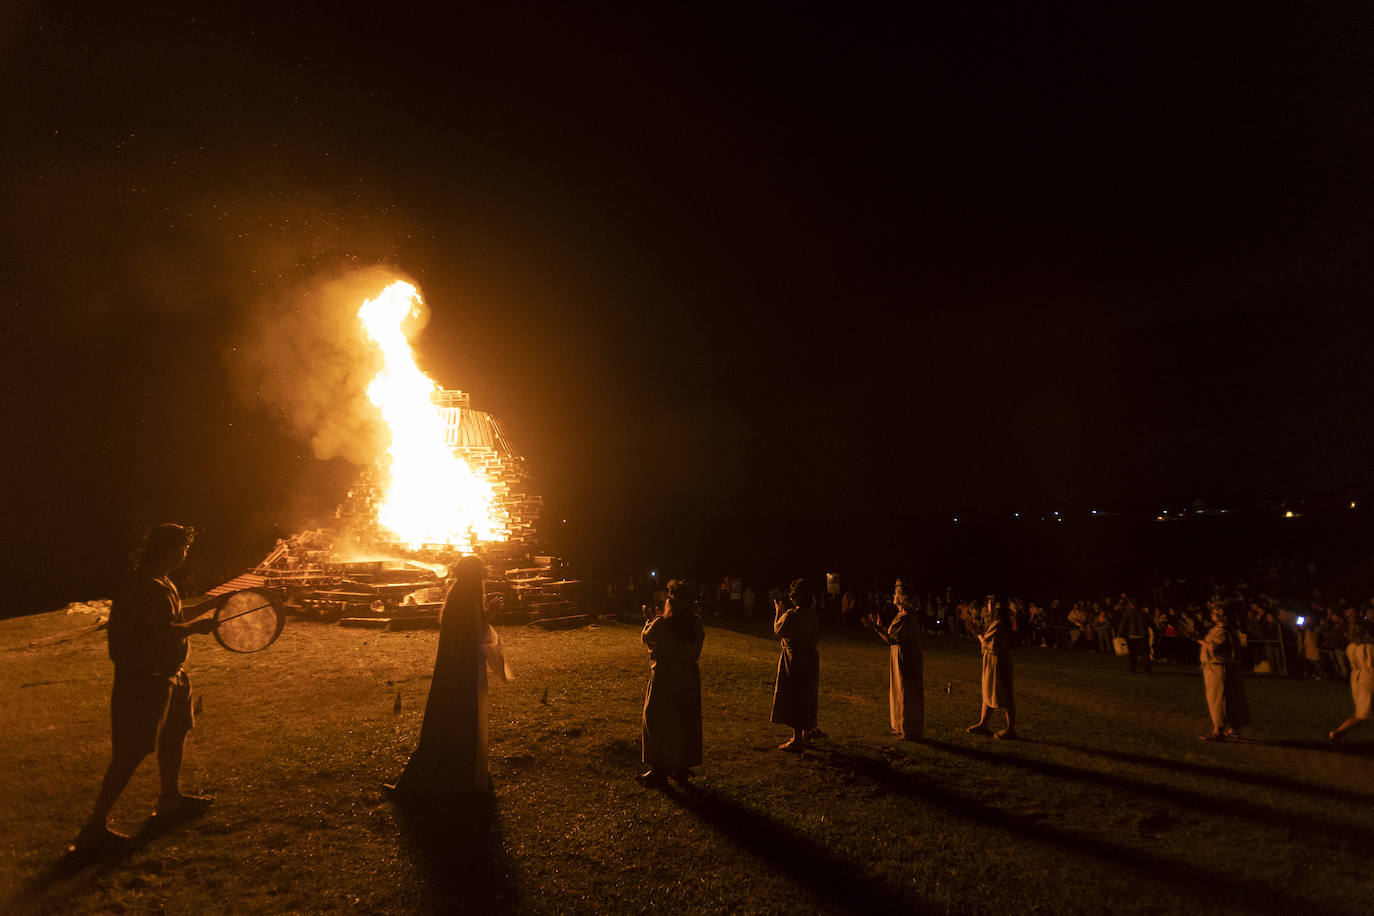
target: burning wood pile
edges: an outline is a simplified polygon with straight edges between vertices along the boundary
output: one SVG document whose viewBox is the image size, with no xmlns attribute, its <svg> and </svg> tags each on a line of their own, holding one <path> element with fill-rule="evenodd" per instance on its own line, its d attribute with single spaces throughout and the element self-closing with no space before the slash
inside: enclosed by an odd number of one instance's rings
<svg viewBox="0 0 1374 916">
<path fill-rule="evenodd" d="M 460 554 L 431 548 L 412 555 L 366 555 L 353 550 L 339 551 L 333 535 L 321 528 L 279 540 L 275 548 L 256 567 L 208 592 L 212 596 L 247 588 L 266 590 L 278 595 L 287 607 L 303 618 L 338 622 L 345 626 L 398 630 L 436 627 L 449 569 Z M 493 623 L 537 623 L 570 618 L 587 609 L 588 592 L 581 580 L 566 578 L 562 561 L 552 556 L 531 556 L 520 567 L 489 565 L 486 604 Z"/>
<path fill-rule="evenodd" d="M 523 458 L 515 451 L 500 423 L 489 413 L 473 409 L 467 392 L 442 388 L 417 367 L 404 326 L 419 313 L 420 293 L 410 284 L 398 280 L 357 311 L 361 330 L 380 358 L 380 368 L 366 393 L 389 432 L 389 445 L 337 508 L 333 524 L 284 539 L 253 569 L 211 591 L 213 595 L 244 588 L 269 589 L 302 615 L 367 627 L 412 628 L 436 625 L 447 572 L 462 556 L 477 555 L 487 564 L 490 581 L 487 607 L 494 620 L 512 622 L 574 616 L 583 597 L 581 583 L 565 576 L 557 559 L 539 555 L 537 529 L 542 500 L 534 488 Z"/>
</svg>

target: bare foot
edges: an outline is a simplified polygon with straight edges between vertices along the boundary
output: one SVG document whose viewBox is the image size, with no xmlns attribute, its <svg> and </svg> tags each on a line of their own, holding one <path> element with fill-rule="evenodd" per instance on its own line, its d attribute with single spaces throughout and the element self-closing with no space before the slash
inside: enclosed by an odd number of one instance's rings
<svg viewBox="0 0 1374 916">
<path fill-rule="evenodd" d="M 967 732 L 970 734 L 981 735 L 987 735 L 991 733 L 985 724 L 980 723 L 967 728 Z"/>
<path fill-rule="evenodd" d="M 187 818 L 196 816 L 203 813 L 214 801 L 213 797 L 188 795 L 180 793 L 159 797 L 154 814 L 158 817 L 170 817 Z"/>
</svg>

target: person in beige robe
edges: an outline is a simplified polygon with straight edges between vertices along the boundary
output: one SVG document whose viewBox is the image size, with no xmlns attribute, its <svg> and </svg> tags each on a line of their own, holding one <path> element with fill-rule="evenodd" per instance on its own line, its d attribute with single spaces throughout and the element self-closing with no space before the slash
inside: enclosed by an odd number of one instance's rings
<svg viewBox="0 0 1374 916">
<path fill-rule="evenodd" d="M 1202 740 L 1214 741 L 1240 737 L 1240 730 L 1251 722 L 1238 659 L 1240 650 L 1239 637 L 1224 608 L 1217 606 L 1211 610 L 1212 627 L 1205 638 L 1196 640 L 1201 648 L 1201 660 L 1205 691 L 1213 728 L 1210 733 L 1201 736 Z"/>
<path fill-rule="evenodd" d="M 642 759 L 650 768 L 636 778 L 644 785 L 662 788 L 669 776 L 685 785 L 690 779 L 690 768 L 702 762 L 702 733 L 701 690 L 698 663 L 704 640 L 702 623 L 680 599 L 670 596 L 665 602 L 663 613 L 646 622 L 641 639 L 650 653 L 651 665 L 643 710 Z"/>
<path fill-rule="evenodd" d="M 1374 639 L 1371 635 L 1370 627 L 1363 621 L 1356 621 L 1351 627 L 1349 643 L 1346 648 L 1346 654 L 1351 666 L 1350 682 L 1354 706 L 1354 713 L 1327 736 L 1334 747 L 1339 748 L 1349 731 L 1374 718 Z"/>
<path fill-rule="evenodd" d="M 890 648 L 890 678 L 889 697 L 891 730 L 906 740 L 915 741 L 922 737 L 924 720 L 923 659 L 920 649 L 920 629 L 918 619 L 911 611 L 909 602 L 904 601 L 898 605 L 898 612 L 886 630 L 882 628 L 877 613 L 871 615 L 866 622 Z"/>
<path fill-rule="evenodd" d="M 979 638 L 982 650 L 982 673 L 981 682 L 982 704 L 980 720 L 966 730 L 972 734 L 989 734 L 987 720 L 991 709 L 1002 708 L 1006 719 L 1006 728 L 995 733 L 996 738 L 1015 739 L 1015 710 L 1013 690 L 1013 671 L 1011 649 L 1011 626 L 1008 608 L 988 597 L 986 615 L 991 621 Z"/>
</svg>

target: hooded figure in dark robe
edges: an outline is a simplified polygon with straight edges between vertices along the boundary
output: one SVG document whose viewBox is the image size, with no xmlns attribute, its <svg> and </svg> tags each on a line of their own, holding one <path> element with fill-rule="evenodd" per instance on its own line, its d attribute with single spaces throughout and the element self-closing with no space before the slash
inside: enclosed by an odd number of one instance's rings
<svg viewBox="0 0 1374 916">
<path fill-rule="evenodd" d="M 483 598 L 483 563 L 475 557 L 465 557 L 457 564 L 454 581 L 443 605 L 434 672 L 417 746 L 392 791 L 399 800 L 419 806 L 450 804 L 489 790 L 488 756 L 487 665 L 503 680 L 511 679 L 495 632 L 486 622 Z"/>
</svg>

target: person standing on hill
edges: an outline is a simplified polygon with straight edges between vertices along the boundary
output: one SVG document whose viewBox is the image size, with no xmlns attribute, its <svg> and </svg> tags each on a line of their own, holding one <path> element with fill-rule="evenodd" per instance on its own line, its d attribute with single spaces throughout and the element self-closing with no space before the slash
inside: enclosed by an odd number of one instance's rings
<svg viewBox="0 0 1374 916">
<path fill-rule="evenodd" d="M 698 662 L 704 641 L 703 625 L 686 602 L 671 588 L 662 613 L 645 623 L 641 640 L 650 652 L 651 666 L 643 710 L 642 759 L 650 768 L 636 778 L 644 786 L 663 787 L 668 777 L 684 784 L 690 781 L 690 768 L 701 764 L 703 743 L 700 680 Z"/>
<path fill-rule="evenodd" d="M 818 718 L 819 662 L 819 620 L 813 590 L 803 578 L 791 582 L 787 599 L 775 599 L 775 634 L 780 638 L 781 646 L 770 722 L 791 726 L 792 737 L 778 747 L 783 751 L 800 752 L 808 746 Z"/>
<path fill-rule="evenodd" d="M 195 535 L 192 528 L 167 522 L 149 531 L 136 569 L 112 604 L 107 630 L 110 657 L 115 667 L 111 701 L 112 755 L 91 814 L 70 849 L 77 853 L 92 853 L 129 840 L 108 827 L 109 814 L 143 758 L 156 750 L 161 788 L 155 811 L 155 817 L 189 816 L 204 811 L 212 799 L 183 794 L 178 786 L 185 739 L 194 722 L 191 683 L 182 667 L 188 656 L 188 636 L 212 632 L 215 624 L 211 617 L 184 623 L 181 598 L 169 575 L 183 564 Z"/>
<path fill-rule="evenodd" d="M 922 737 L 924 720 L 923 674 L 923 660 L 920 648 L 920 624 L 909 599 L 902 595 L 902 600 L 897 603 L 897 614 L 886 629 L 882 628 L 879 616 L 875 612 L 864 621 L 890 648 L 890 723 L 892 731 L 906 740 L 917 741 Z"/>
<path fill-rule="evenodd" d="M 1329 733 L 1328 737 L 1333 747 L 1340 748 L 1350 730 L 1374 718 L 1374 639 L 1371 635 L 1370 626 L 1364 620 L 1356 620 L 1351 625 L 1346 654 L 1351 666 L 1350 682 L 1354 705 L 1354 714 Z"/>
<path fill-rule="evenodd" d="M 1006 728 L 995 733 L 996 738 L 1015 739 L 1015 711 L 1013 691 L 1013 674 L 1009 614 L 1005 604 L 997 602 L 990 596 L 987 601 L 986 614 L 992 621 L 979 637 L 982 650 L 982 676 L 981 680 L 982 706 L 979 722 L 967 729 L 970 734 L 988 735 L 987 719 L 991 709 L 998 708 L 1003 709 L 1006 719 Z"/>
</svg>

